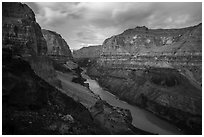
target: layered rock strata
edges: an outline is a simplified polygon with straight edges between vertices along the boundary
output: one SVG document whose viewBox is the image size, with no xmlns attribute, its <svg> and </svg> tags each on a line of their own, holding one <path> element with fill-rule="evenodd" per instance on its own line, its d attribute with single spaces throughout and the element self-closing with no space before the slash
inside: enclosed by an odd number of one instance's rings
<svg viewBox="0 0 204 137">
<path fill-rule="evenodd" d="M 73 57 L 74 59 L 80 67 L 87 67 L 91 65 L 96 60 L 100 57 L 102 50 L 102 46 L 100 45 L 96 45 L 98 46 L 94 46 L 84 47 L 78 50 L 74 50 L 72 54 L 73 54 Z"/>
<path fill-rule="evenodd" d="M 74 50 L 73 52 L 73 56 L 75 59 L 80 58 L 78 59 L 83 58 L 96 58 L 100 57 L 100 56 L 102 49 L 101 45 L 98 45 L 94 46 L 84 47 L 78 50 Z"/>
<path fill-rule="evenodd" d="M 130 29 L 125 31 L 121 34 L 112 37 L 105 40 L 102 47 L 102 54 L 99 63 L 107 67 L 110 65 L 111 68 L 115 66 L 117 67 L 125 67 L 134 69 L 135 68 L 153 67 L 170 68 L 174 68 L 181 71 L 188 77 L 188 75 L 192 75 L 192 79 L 194 79 L 197 83 L 201 85 L 201 75 L 202 47 L 202 24 L 191 27 L 179 29 L 149 29 L 145 27 L 137 27 L 134 29 Z"/>
<path fill-rule="evenodd" d="M 176 124 L 188 134 L 201 134 L 202 100 L 202 93 L 201 88 L 202 78 L 201 74 L 202 70 L 202 24 L 191 27 L 179 29 L 149 29 L 145 27 L 137 27 L 133 29 L 126 30 L 121 34 L 113 36 L 105 40 L 102 46 L 102 54 L 95 64 L 88 68 L 88 74 L 91 76 L 97 77 L 100 84 L 111 92 L 117 95 L 121 98 L 133 104 L 138 105 L 154 113 L 159 116 L 168 120 Z"/>
<path fill-rule="evenodd" d="M 51 57 L 59 62 L 62 61 L 60 62 L 65 62 L 66 64 L 66 61 L 74 59 L 73 58 L 71 52 L 71 50 L 70 50 L 68 45 L 65 40 L 61 37 L 61 35 L 53 31 L 42 29 L 42 33 L 47 43 L 47 49 L 48 47 L 47 55 Z"/>
<path fill-rule="evenodd" d="M 4 134 L 117 134 L 138 134 L 144 132 L 134 132 L 129 124 L 131 120 L 131 117 L 128 112 L 115 112 L 120 109 L 114 109 L 106 103 L 102 103 L 106 105 L 95 105 L 99 108 L 102 109 L 106 108 L 104 112 L 100 113 L 100 117 L 93 115 L 95 112 L 94 106 L 91 111 L 84 106 L 83 102 L 75 101 L 73 97 L 63 93 L 59 87 L 55 87 L 56 85 L 52 83 L 57 79 L 55 71 L 56 66 L 60 70 L 64 69 L 63 65 L 66 66 L 64 71 L 72 70 L 79 71 L 79 67 L 72 61 L 69 48 L 65 41 L 57 34 L 52 32 L 54 34 L 46 37 L 47 42 L 52 46 L 58 47 L 59 50 L 47 51 L 46 43 L 41 32 L 40 26 L 36 23 L 34 14 L 30 8 L 27 5 L 19 3 L 3 3 L 3 44 L 2 48 L 3 54 L 3 62 L 2 66 L 3 72 L 3 91 L 2 95 L 3 125 L 2 129 Z M 125 119 L 120 125 L 125 125 L 123 129 L 113 129 L 103 124 L 103 122 L 108 125 L 110 122 L 101 121 L 101 117 L 107 118 L 108 112 L 117 113 L 111 116 L 121 119 Z M 49 53 L 52 53 L 57 59 L 48 57 Z M 64 60 L 58 64 L 54 64 L 59 60 Z M 79 92 L 73 89 L 68 92 Z M 86 100 L 86 96 L 81 99 Z M 70 86 L 75 83 L 72 82 Z M 62 58 L 64 55 L 65 59 Z"/>
<path fill-rule="evenodd" d="M 42 55 L 46 53 L 47 51 L 47 47 L 46 42 L 41 32 L 41 29 L 38 23 L 36 22 L 34 13 L 33 12 L 27 5 L 18 3 L 6 3 L 4 2 L 2 6 L 2 34 L 2 39 L 3 49 L 4 47 L 8 48 L 12 48 L 17 55 L 18 52 L 18 54 L 27 56 L 32 55 Z"/>
<path fill-rule="evenodd" d="M 56 86 L 60 86 L 60 82 L 56 79 L 56 74 L 54 69 L 52 65 L 52 61 L 48 58 L 45 56 L 47 52 L 47 45 L 41 31 L 41 27 L 39 25 L 36 21 L 34 12 L 25 4 L 8 2 L 10 3 L 3 2 L 2 7 L 2 48 L 5 49 L 9 49 L 11 50 L 13 55 L 19 56 L 28 61 L 31 65 L 34 70 L 40 77 L 44 79 L 51 84 Z"/>
<path fill-rule="evenodd" d="M 54 87 L 52 85 L 53 80 L 56 80 L 56 74 L 51 60 L 46 56 L 47 48 L 46 42 L 41 32 L 40 26 L 36 23 L 34 14 L 30 8 L 27 5 L 19 3 L 2 3 L 3 13 L 3 23 L 2 27 L 3 33 L 3 39 L 2 54 L 3 59 L 2 68 L 3 72 L 2 95 L 2 128 L 3 134 L 108 134 L 109 132 L 102 129 L 94 122 L 89 111 L 81 104 L 75 101 L 71 98 L 62 93 Z"/>
<path fill-rule="evenodd" d="M 62 37 L 61 35 L 53 31 L 42 29 L 42 33 L 45 39 L 47 44 L 48 50 L 46 54 L 48 57 L 54 61 L 54 67 L 56 70 L 63 71 L 67 71 L 74 70 L 78 68 L 78 66 L 73 60 L 72 54 L 68 44 L 67 43 Z"/>
</svg>

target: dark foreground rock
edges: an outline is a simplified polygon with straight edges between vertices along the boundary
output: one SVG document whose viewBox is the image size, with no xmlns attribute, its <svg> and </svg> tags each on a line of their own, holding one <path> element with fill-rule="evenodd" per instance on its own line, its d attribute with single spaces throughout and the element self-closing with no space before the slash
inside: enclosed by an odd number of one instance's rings
<svg viewBox="0 0 204 137">
<path fill-rule="evenodd" d="M 2 56 L 2 98 L 2 128 L 3 134 L 7 135 L 26 134 L 30 135 L 35 134 L 48 134 L 46 135 L 55 134 L 107 134 L 110 133 L 97 126 L 98 124 L 94 122 L 89 111 L 82 105 L 55 88 L 55 86 L 60 87 L 60 83 L 57 79 L 53 62 L 47 55 L 46 57 L 47 49 L 46 42 L 42 34 L 41 29 L 37 22 L 36 22 L 34 13 L 27 5 L 20 3 L 2 3 L 2 23 L 2 37 Z"/>
<path fill-rule="evenodd" d="M 94 122 L 90 113 L 85 107 L 71 98 L 62 93 L 50 85 L 34 73 L 29 64 L 25 61 L 20 58 L 15 56 L 11 56 L 11 51 L 7 50 L 3 50 L 3 65 L 2 63 L 3 70 L 3 81 L 2 85 L 3 89 L 2 98 L 2 130 L 3 134 L 63 134 L 108 134 L 109 132 L 97 126 L 98 125 Z"/>
<path fill-rule="evenodd" d="M 125 135 L 130 134 L 144 135 L 148 135 L 153 134 L 134 127 L 131 123 L 132 123 L 132 118 L 131 114 L 129 110 L 120 108 L 118 107 L 114 107 L 110 105 L 106 102 L 102 100 L 98 100 L 95 104 L 95 105 L 90 108 L 90 112 L 95 121 L 99 121 L 97 122 L 100 123 L 101 127 L 102 127 L 109 130 L 111 134 Z"/>
</svg>

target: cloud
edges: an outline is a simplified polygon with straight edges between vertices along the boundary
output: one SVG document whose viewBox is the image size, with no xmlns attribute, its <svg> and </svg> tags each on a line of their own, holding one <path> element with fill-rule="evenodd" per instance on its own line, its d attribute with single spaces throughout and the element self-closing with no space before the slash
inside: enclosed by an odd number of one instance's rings
<svg viewBox="0 0 204 137">
<path fill-rule="evenodd" d="M 113 3 L 115 2 L 103 3 L 85 3 L 64 2 L 48 3 L 27 3 L 33 10 L 35 12 L 37 21 L 41 26 L 43 28 L 52 30 L 60 33 L 67 42 L 71 48 L 71 49 L 75 49 L 92 44 L 102 44 L 105 39 L 109 37 L 123 32 L 124 30 L 138 26 L 146 26 L 149 28 L 178 28 L 190 26 L 198 24 L 202 21 L 202 3 L 193 3 L 181 2 L 171 3 L 154 2 L 150 3 L 146 2 L 145 3 L 139 2 L 125 2 L 119 3 L 121 2 Z"/>
</svg>

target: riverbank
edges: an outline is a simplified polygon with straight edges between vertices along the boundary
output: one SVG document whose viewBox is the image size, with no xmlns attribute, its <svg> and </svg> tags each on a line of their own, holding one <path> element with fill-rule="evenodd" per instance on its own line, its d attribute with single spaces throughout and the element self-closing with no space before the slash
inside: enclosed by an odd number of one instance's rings
<svg viewBox="0 0 204 137">
<path fill-rule="evenodd" d="M 106 69 L 98 67 L 89 67 L 87 72 L 93 79 L 97 79 L 97 82 L 104 88 L 121 99 L 135 106 L 139 106 L 144 109 L 153 113 L 154 114 L 178 127 L 185 134 L 201 134 L 201 127 L 200 122 L 201 117 L 195 113 L 200 113 L 200 107 L 199 103 L 200 99 L 195 100 L 199 93 L 195 88 L 188 84 L 187 80 L 180 75 L 177 75 L 177 72 L 172 70 L 147 70 L 146 72 L 141 70 L 133 71 L 129 70 L 113 69 Z M 165 82 L 164 85 L 159 85 L 161 81 Z M 194 105 L 198 103 L 198 106 Z M 163 75 L 158 75 L 161 73 Z M 186 106 L 186 109 L 183 108 Z M 167 74 L 165 73 L 170 72 Z"/>
<path fill-rule="evenodd" d="M 62 89 L 60 89 L 61 91 L 62 92 L 71 97 L 74 98 L 75 101 L 79 102 L 85 106 L 90 112 L 95 122 L 101 124 L 99 125 L 111 133 L 109 134 L 136 134 L 140 135 L 145 134 L 150 134 L 152 133 L 148 132 L 135 128 L 131 125 L 132 121 L 132 118 L 130 113 L 129 110 L 120 108 L 118 107 L 114 107 L 110 105 L 105 101 L 101 100 L 101 98 L 93 93 L 93 92 L 86 87 L 83 86 L 77 83 L 73 83 L 72 80 L 76 75 L 72 73 L 65 73 L 57 72 L 57 76 L 60 81 L 61 81 L 62 85 Z"/>
<path fill-rule="evenodd" d="M 102 99 L 107 101 L 109 104 L 123 108 L 129 109 L 131 113 L 133 119 L 132 124 L 136 127 L 143 130 L 157 134 L 166 135 L 178 135 L 183 134 L 178 128 L 164 120 L 158 117 L 152 113 L 145 110 L 141 108 L 130 104 L 122 100 L 121 100 L 116 96 L 109 92 L 105 89 L 99 86 L 98 82 L 97 81 L 92 79 L 88 76 L 86 75 L 82 75 L 85 76 L 87 80 L 86 82 L 89 83 L 89 86 L 92 91 L 94 91 L 94 93 L 99 95 Z"/>
</svg>

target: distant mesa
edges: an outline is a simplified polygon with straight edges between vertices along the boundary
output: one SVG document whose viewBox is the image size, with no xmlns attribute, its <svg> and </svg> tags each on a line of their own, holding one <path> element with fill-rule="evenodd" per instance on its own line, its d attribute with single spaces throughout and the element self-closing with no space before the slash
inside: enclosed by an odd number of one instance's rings
<svg viewBox="0 0 204 137">
<path fill-rule="evenodd" d="M 96 58 L 100 57 L 101 52 L 102 50 L 102 46 L 100 45 L 96 45 L 94 46 L 84 47 L 78 50 L 74 50 L 73 53 L 73 57 L 76 58 Z"/>
</svg>

